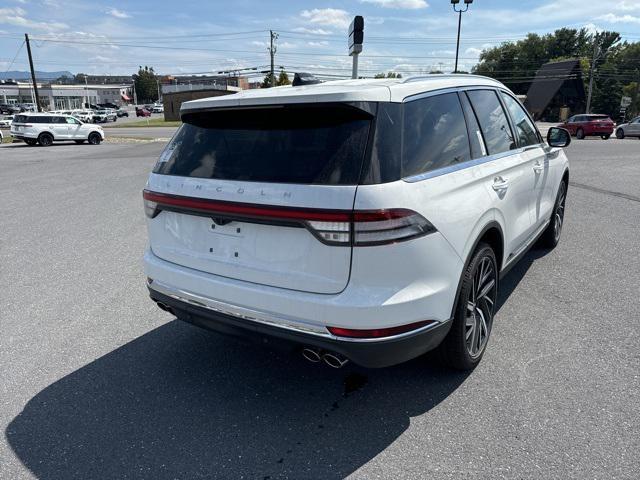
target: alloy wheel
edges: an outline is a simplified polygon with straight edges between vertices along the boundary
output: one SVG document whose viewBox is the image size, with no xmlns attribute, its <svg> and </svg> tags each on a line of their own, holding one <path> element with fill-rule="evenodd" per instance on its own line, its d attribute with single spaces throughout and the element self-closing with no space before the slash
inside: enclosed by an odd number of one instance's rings
<svg viewBox="0 0 640 480">
<path fill-rule="evenodd" d="M 558 196 L 558 202 L 557 202 L 554 214 L 554 238 L 556 242 L 559 240 L 561 233 L 563 224 L 565 207 L 566 193 L 566 188 L 564 182 L 560 185 L 560 190 Z"/>
<path fill-rule="evenodd" d="M 468 353 L 472 358 L 476 358 L 481 355 L 487 343 L 491 329 L 493 315 L 497 292 L 497 282 L 496 271 L 494 263 L 489 257 L 483 257 L 473 275 L 472 282 L 467 303 L 467 308 L 465 322 L 465 342 Z"/>
</svg>

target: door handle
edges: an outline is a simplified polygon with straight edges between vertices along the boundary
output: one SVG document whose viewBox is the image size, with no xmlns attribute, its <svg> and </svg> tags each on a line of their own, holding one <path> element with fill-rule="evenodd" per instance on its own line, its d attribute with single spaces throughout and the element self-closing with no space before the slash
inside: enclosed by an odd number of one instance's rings
<svg viewBox="0 0 640 480">
<path fill-rule="evenodd" d="M 541 173 L 544 169 L 544 165 L 540 163 L 536 163 L 535 165 L 534 163 L 533 169 L 535 173 Z"/>
<path fill-rule="evenodd" d="M 507 189 L 509 184 L 508 180 L 504 179 L 501 177 L 496 177 L 492 186 L 492 188 L 496 191 L 502 191 Z"/>
</svg>

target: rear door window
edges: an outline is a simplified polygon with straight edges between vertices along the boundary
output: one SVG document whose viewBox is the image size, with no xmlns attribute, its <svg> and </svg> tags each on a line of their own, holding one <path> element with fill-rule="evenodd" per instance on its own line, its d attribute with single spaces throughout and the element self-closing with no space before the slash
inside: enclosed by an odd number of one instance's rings
<svg viewBox="0 0 640 480">
<path fill-rule="evenodd" d="M 471 149 L 472 158 L 479 158 L 487 155 L 487 151 L 485 145 L 481 130 L 476 117 L 467 96 L 463 92 L 459 92 L 459 98 L 461 102 L 467 124 Z"/>
<path fill-rule="evenodd" d="M 468 95 L 481 127 L 489 155 L 493 155 L 508 151 L 516 148 L 516 144 L 506 115 L 499 100 L 495 91 L 491 90 L 472 90 L 467 92 Z"/>
<path fill-rule="evenodd" d="M 449 93 L 406 102 L 404 106 L 404 119 L 402 171 L 402 177 L 415 175 L 469 160 L 471 156 L 469 142 L 465 120 L 460 102 L 456 93 Z"/>
<path fill-rule="evenodd" d="M 188 177 L 261 182 L 339 185 L 357 185 L 365 154 L 369 130 L 373 116 L 369 113 L 345 104 L 317 104 L 258 108 L 242 108 L 190 113 L 183 115 L 183 124 L 163 152 L 154 170 L 155 173 Z"/>
<path fill-rule="evenodd" d="M 503 92 L 501 92 L 502 97 L 509 112 L 515 128 L 518 141 L 520 147 L 539 144 L 540 140 L 538 134 L 534 125 L 527 114 L 519 103 L 511 96 Z"/>
</svg>

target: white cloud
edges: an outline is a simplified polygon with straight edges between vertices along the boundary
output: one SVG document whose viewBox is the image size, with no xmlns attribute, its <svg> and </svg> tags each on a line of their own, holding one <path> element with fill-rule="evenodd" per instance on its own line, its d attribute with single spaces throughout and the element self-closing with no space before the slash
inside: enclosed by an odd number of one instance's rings
<svg viewBox="0 0 640 480">
<path fill-rule="evenodd" d="M 616 9 L 623 11 L 629 11 L 640 10 L 640 3 L 636 0 L 621 0 L 615 5 Z"/>
<path fill-rule="evenodd" d="M 359 0 L 363 3 L 372 3 L 384 8 L 399 9 L 419 9 L 426 8 L 430 5 L 424 0 Z"/>
<path fill-rule="evenodd" d="M 23 9 L 19 7 L 14 8 L 0 8 L 0 24 L 8 24 L 31 29 L 52 31 L 57 30 L 63 30 L 69 28 L 66 24 L 59 22 L 39 22 L 26 18 L 27 12 Z"/>
<path fill-rule="evenodd" d="M 482 50 L 478 48 L 470 47 L 465 50 L 465 55 L 469 56 L 478 57 L 479 57 L 482 52 Z"/>
<path fill-rule="evenodd" d="M 582 28 L 586 29 L 587 32 L 591 34 L 595 34 L 603 31 L 604 30 L 593 23 L 585 23 Z"/>
<path fill-rule="evenodd" d="M 341 9 L 325 8 L 321 9 L 304 10 L 300 13 L 301 17 L 309 21 L 309 22 L 321 25 L 333 26 L 343 28 L 348 27 L 352 19 L 347 11 Z"/>
<path fill-rule="evenodd" d="M 116 18 L 124 19 L 132 17 L 130 15 L 123 11 L 119 10 L 115 8 L 111 8 L 106 11 L 106 13 Z"/>
<path fill-rule="evenodd" d="M 315 28 L 297 27 L 292 30 L 296 32 L 305 33 L 319 35 L 328 35 L 332 34 L 332 31 L 320 28 Z"/>
<path fill-rule="evenodd" d="M 329 46 L 328 45 L 330 44 L 326 41 L 310 41 L 306 43 L 310 46 L 317 47 Z"/>
<path fill-rule="evenodd" d="M 640 24 L 640 17 L 633 16 L 629 14 L 621 15 L 616 15 L 612 13 L 609 13 L 598 17 L 597 16 L 597 20 L 601 20 L 610 23 L 635 23 Z"/>
</svg>

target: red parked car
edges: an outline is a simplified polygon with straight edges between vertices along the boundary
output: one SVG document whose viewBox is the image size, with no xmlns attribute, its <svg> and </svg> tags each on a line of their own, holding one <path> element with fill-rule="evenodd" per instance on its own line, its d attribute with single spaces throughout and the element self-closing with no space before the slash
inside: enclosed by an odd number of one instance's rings
<svg viewBox="0 0 640 480">
<path fill-rule="evenodd" d="M 136 117 L 149 117 L 151 116 L 151 112 L 144 108 L 140 108 L 136 107 Z"/>
<path fill-rule="evenodd" d="M 558 126 L 568 130 L 571 134 L 576 136 L 578 139 L 582 139 L 586 136 L 599 136 L 605 140 L 611 136 L 614 130 L 615 124 L 609 117 L 608 115 L 592 114 L 582 114 L 573 116 Z"/>
</svg>

